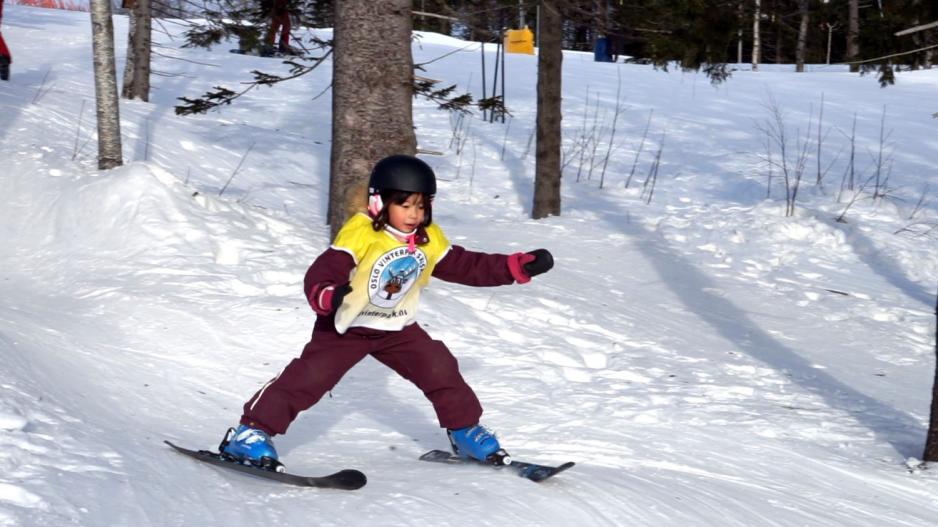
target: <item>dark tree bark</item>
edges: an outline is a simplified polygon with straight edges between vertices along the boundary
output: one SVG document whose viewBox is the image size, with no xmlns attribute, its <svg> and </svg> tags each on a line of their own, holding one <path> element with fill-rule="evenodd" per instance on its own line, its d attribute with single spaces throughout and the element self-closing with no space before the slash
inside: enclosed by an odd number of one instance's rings
<svg viewBox="0 0 938 527">
<path fill-rule="evenodd" d="M 784 40 L 785 30 L 784 23 L 781 19 L 781 15 L 776 6 L 776 10 L 774 14 L 775 20 L 775 47 L 774 60 L 775 64 L 781 64 L 785 62 L 783 51 L 784 49 Z"/>
<path fill-rule="evenodd" d="M 110 169 L 122 165 L 122 153 L 120 129 L 119 104 L 116 76 L 111 0 L 91 0 L 90 5 L 92 28 L 94 69 L 98 139 L 98 167 L 103 170 Z"/>
<path fill-rule="evenodd" d="M 394 154 L 415 155 L 416 141 L 412 117 L 413 81 L 413 63 L 411 49 L 412 15 L 412 0 L 390 0 L 378 2 L 363 0 L 345 0 L 335 3 L 332 140 L 328 221 L 334 237 L 348 217 L 365 208 L 368 178 L 372 167 L 381 158 Z"/>
<path fill-rule="evenodd" d="M 122 98 L 132 99 L 133 87 L 134 65 L 134 37 L 136 30 L 136 19 L 131 11 L 128 15 L 127 56 L 126 56 L 121 93 Z"/>
<path fill-rule="evenodd" d="M 540 21 L 540 46 L 538 50 L 538 63 L 536 137 L 536 163 L 532 217 L 537 219 L 561 214 L 561 121 L 562 117 L 561 104 L 562 85 L 561 81 L 562 61 L 562 18 L 558 1 L 546 0 L 541 2 Z"/>
<path fill-rule="evenodd" d="M 930 422 L 927 435 L 923 459 L 931 462 L 938 461 L 938 300 L 936 300 L 936 306 L 935 310 L 936 324 L 935 358 L 936 356 L 935 376 L 933 384 L 931 408 L 930 411 Z"/>
<path fill-rule="evenodd" d="M 800 20 L 798 38 L 796 48 L 796 72 L 804 72 L 805 68 L 805 61 L 809 20 L 809 0 L 799 0 L 798 4 Z"/>
<path fill-rule="evenodd" d="M 139 99 L 148 103 L 150 91 L 150 71 L 152 20 L 150 0 L 135 0 L 129 18 L 128 50 L 123 80 L 122 97 L 129 99 Z"/>
<path fill-rule="evenodd" d="M 846 61 L 849 62 L 859 60 L 859 0 L 849 0 L 848 27 L 846 49 Z M 858 64 L 851 64 L 849 69 L 853 72 L 857 72 L 860 68 Z"/>
</svg>

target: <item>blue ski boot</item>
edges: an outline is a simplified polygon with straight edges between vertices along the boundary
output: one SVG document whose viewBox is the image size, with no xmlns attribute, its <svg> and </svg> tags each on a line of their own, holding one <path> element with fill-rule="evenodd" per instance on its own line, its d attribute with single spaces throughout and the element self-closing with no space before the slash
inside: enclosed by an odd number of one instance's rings
<svg viewBox="0 0 938 527">
<path fill-rule="evenodd" d="M 220 453 L 231 460 L 258 467 L 263 469 L 284 472 L 285 468 L 278 460 L 278 455 L 268 433 L 242 424 L 236 429 L 230 427 L 219 448 Z"/>
<path fill-rule="evenodd" d="M 454 453 L 465 459 L 472 458 L 481 462 L 498 465 L 507 465 L 511 463 L 511 459 L 507 452 L 501 448 L 495 434 L 481 425 L 476 425 L 459 429 L 448 429 L 447 431 Z"/>
</svg>

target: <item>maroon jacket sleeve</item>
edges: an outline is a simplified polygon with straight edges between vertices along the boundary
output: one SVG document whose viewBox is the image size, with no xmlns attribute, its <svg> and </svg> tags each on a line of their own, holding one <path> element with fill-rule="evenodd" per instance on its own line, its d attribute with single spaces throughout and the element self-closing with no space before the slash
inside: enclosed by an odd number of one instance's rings
<svg viewBox="0 0 938 527">
<path fill-rule="evenodd" d="M 304 291 L 307 299 L 314 310 L 321 315 L 323 310 L 327 311 L 331 310 L 331 306 L 323 306 L 318 303 L 318 293 L 331 286 L 339 286 L 349 282 L 350 275 L 355 266 L 354 258 L 348 253 L 331 248 L 325 251 L 315 260 L 306 273 L 304 281 Z"/>
<path fill-rule="evenodd" d="M 495 286 L 512 284 L 516 281 L 508 265 L 509 256 L 501 254 L 489 254 L 467 250 L 461 246 L 453 245 L 449 251 L 436 265 L 433 272 L 433 276 L 442 280 L 470 286 Z"/>
</svg>

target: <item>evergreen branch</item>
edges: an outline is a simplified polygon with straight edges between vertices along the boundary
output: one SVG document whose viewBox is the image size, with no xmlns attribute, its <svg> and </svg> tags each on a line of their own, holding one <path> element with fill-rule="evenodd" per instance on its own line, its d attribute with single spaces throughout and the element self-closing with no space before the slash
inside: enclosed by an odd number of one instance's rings
<svg viewBox="0 0 938 527">
<path fill-rule="evenodd" d="M 492 121 L 499 119 L 504 116 L 512 116 L 505 106 L 501 96 L 495 96 L 483 99 L 480 99 L 477 104 L 478 108 L 484 112 L 493 112 L 489 115 L 493 116 Z"/>
<path fill-rule="evenodd" d="M 283 61 L 291 66 L 291 74 L 283 77 L 265 73 L 257 70 L 253 70 L 254 80 L 242 83 L 247 86 L 238 93 L 224 87 L 216 86 L 213 91 L 208 92 L 199 98 L 193 99 L 186 97 L 179 97 L 185 104 L 175 106 L 175 115 L 182 115 L 203 114 L 211 110 L 227 104 L 260 86 L 270 86 L 308 74 L 324 62 L 332 53 L 331 49 L 310 65 L 302 65 L 292 61 Z"/>
<path fill-rule="evenodd" d="M 455 84 L 444 88 L 434 89 L 439 82 L 435 80 L 421 77 L 414 76 L 414 96 L 420 96 L 437 103 L 439 109 L 464 114 L 470 113 L 469 108 L 473 101 L 472 96 L 467 93 L 454 97 L 452 95 L 456 88 Z"/>
<path fill-rule="evenodd" d="M 277 83 L 281 82 L 285 79 L 279 76 L 270 74 L 256 70 L 252 70 L 251 72 L 254 76 L 254 80 L 251 84 L 261 85 L 265 85 L 270 86 Z"/>
</svg>

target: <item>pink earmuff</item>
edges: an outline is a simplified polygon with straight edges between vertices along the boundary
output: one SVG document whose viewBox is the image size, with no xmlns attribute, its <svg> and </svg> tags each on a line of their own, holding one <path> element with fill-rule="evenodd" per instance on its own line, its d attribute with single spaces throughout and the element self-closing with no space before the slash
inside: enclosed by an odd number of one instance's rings
<svg viewBox="0 0 938 527">
<path fill-rule="evenodd" d="M 375 192 L 369 196 L 368 205 L 368 209 L 369 213 L 372 217 L 377 218 L 381 212 L 383 208 L 383 202 L 379 193 Z"/>
</svg>

